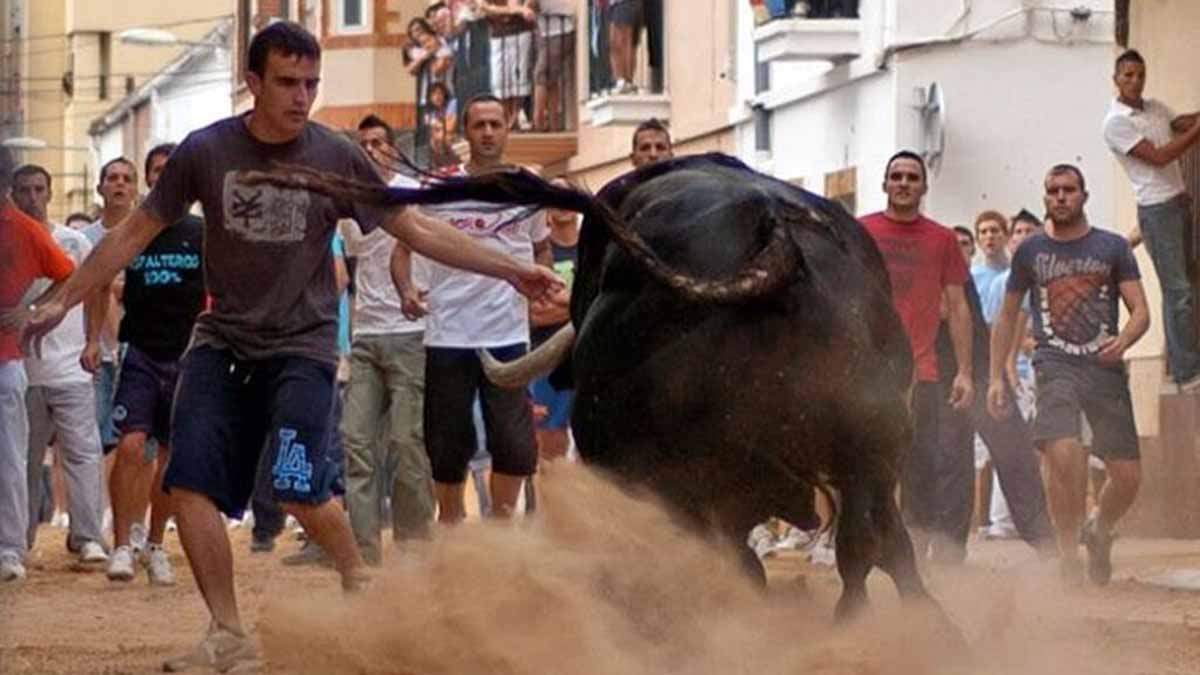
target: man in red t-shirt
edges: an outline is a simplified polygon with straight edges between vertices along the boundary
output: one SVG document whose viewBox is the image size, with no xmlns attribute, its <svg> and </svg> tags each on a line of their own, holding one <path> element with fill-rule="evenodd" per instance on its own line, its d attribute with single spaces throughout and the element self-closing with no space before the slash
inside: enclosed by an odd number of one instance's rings
<svg viewBox="0 0 1200 675">
<path fill-rule="evenodd" d="M 893 156 L 887 164 L 883 188 L 888 198 L 886 211 L 862 217 L 861 221 L 878 245 L 890 275 L 894 303 L 912 347 L 915 369 L 915 385 L 911 402 L 914 425 L 913 443 L 901 471 L 901 501 L 906 523 L 911 532 L 917 559 L 924 559 L 932 542 L 936 556 L 939 541 L 954 541 L 956 526 L 944 516 L 958 511 L 954 504 L 972 497 L 971 485 L 959 486 L 948 480 L 954 461 L 939 444 L 939 407 L 944 397 L 955 410 L 968 410 L 973 400 L 970 311 L 962 288 L 969 276 L 953 231 L 920 214 L 921 200 L 928 188 L 924 160 L 913 152 L 902 151 Z M 935 344 L 944 300 L 958 369 L 948 393 L 940 386 Z"/>
<path fill-rule="evenodd" d="M 45 277 L 60 283 L 72 273 L 74 265 L 40 224 L 21 212 L 11 201 L 10 192 L 13 163 L 7 150 L 0 145 L 0 583 L 24 579 L 23 559 L 27 549 L 26 536 L 29 515 L 26 467 L 28 456 L 28 421 L 25 403 L 26 378 L 22 362 L 22 355 L 15 330 L 27 309 L 21 306 L 22 297 L 35 279 Z"/>
</svg>

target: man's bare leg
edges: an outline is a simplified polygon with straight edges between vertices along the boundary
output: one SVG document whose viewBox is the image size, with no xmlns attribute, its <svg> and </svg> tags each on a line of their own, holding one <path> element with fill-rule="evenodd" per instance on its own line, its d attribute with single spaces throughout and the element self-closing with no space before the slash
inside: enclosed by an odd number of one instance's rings
<svg viewBox="0 0 1200 675">
<path fill-rule="evenodd" d="M 434 482 L 434 492 L 438 507 L 438 523 L 445 525 L 454 525 L 465 519 L 465 482 L 451 483 Z"/>
<path fill-rule="evenodd" d="M 492 514 L 493 518 L 509 519 L 515 511 L 516 505 L 526 476 L 512 476 L 498 473 L 493 470 L 490 481 L 490 489 L 492 500 Z"/>
<path fill-rule="evenodd" d="M 238 610 L 233 574 L 233 558 L 225 525 L 216 506 L 206 495 L 175 486 L 171 495 L 177 519 L 180 539 L 199 589 L 214 621 L 218 626 L 238 635 L 245 635 Z"/>
<path fill-rule="evenodd" d="M 1116 523 L 1130 508 L 1138 492 L 1141 479 L 1140 460 L 1107 460 L 1105 464 L 1107 477 L 1099 494 L 1099 508 L 1097 523 L 1103 533 L 1108 533 L 1112 531 Z"/>
<path fill-rule="evenodd" d="M 1053 522 L 1064 571 L 1079 569 L 1079 533 L 1083 522 L 1086 503 L 1087 457 L 1077 439 L 1065 438 L 1046 442 L 1044 448 L 1044 460 L 1047 465 L 1047 500 Z"/>
<path fill-rule="evenodd" d="M 287 502 L 281 504 L 284 511 L 296 518 L 313 541 L 332 557 L 335 567 L 341 575 L 344 587 L 350 589 L 358 581 L 366 577 L 365 566 L 349 525 L 348 518 L 338 502 L 331 499 L 319 505 Z"/>
<path fill-rule="evenodd" d="M 164 539 L 166 524 L 172 513 L 172 503 L 170 497 L 162 489 L 163 476 L 169 459 L 169 448 L 165 445 L 160 445 L 157 454 L 157 466 L 150 489 L 151 516 L 148 542 L 154 544 L 161 545 Z"/>
<path fill-rule="evenodd" d="M 149 492 L 154 472 L 151 463 L 146 460 L 145 453 L 146 434 L 142 432 L 132 432 L 122 436 L 119 445 L 113 453 L 115 459 L 109 479 L 109 486 L 111 505 L 113 516 L 113 538 L 115 547 L 128 546 L 130 542 L 130 527 L 139 518 L 144 517 L 149 499 Z"/>
</svg>

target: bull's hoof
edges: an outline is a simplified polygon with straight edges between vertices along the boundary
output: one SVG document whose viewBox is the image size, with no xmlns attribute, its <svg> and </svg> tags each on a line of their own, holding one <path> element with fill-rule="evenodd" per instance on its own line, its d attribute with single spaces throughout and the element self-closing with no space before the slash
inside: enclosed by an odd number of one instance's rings
<svg viewBox="0 0 1200 675">
<path fill-rule="evenodd" d="M 867 605 L 867 597 L 865 591 L 843 591 L 843 592 L 835 608 L 834 617 L 834 621 L 836 625 L 844 625 L 852 621 L 860 616 Z"/>
</svg>

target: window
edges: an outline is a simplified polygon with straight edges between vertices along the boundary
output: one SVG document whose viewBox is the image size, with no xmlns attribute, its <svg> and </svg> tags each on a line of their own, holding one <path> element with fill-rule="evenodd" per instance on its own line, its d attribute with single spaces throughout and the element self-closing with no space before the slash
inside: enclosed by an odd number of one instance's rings
<svg viewBox="0 0 1200 675">
<path fill-rule="evenodd" d="M 755 138 L 755 147 L 756 151 L 765 152 L 770 152 L 772 149 L 771 131 L 773 112 L 762 106 L 755 106 L 753 109 L 753 114 Z"/>
<path fill-rule="evenodd" d="M 111 71 L 111 33 L 107 32 L 101 32 L 98 36 L 99 57 L 98 62 L 99 66 L 98 79 L 98 100 L 108 100 L 108 81 Z"/>
<path fill-rule="evenodd" d="M 337 32 L 342 33 L 367 33 L 371 31 L 371 19 L 370 14 L 371 0 L 334 0 Z"/>
</svg>

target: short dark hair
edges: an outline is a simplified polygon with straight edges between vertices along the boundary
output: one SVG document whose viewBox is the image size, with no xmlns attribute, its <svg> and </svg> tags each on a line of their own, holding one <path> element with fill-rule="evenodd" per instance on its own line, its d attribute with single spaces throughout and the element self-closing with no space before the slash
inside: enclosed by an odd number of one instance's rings
<svg viewBox="0 0 1200 675">
<path fill-rule="evenodd" d="M 11 152 L 6 146 L 0 145 L 0 195 L 10 187 L 12 180 L 12 171 L 14 163 Z"/>
<path fill-rule="evenodd" d="M 170 156 L 177 146 L 175 143 L 167 142 L 155 146 L 147 152 L 144 163 L 144 174 L 148 177 L 153 159 L 158 156 Z"/>
<path fill-rule="evenodd" d="M 1087 191 L 1086 185 L 1086 181 L 1082 172 L 1077 166 L 1067 163 L 1061 163 L 1053 166 L 1048 172 L 1048 176 L 1055 176 L 1070 173 L 1075 175 L 1078 180 L 1080 189 L 1083 193 Z"/>
<path fill-rule="evenodd" d="M 1024 208 L 1023 208 L 1011 218 L 1012 227 L 1015 228 L 1016 223 L 1022 221 L 1033 225 L 1038 228 L 1042 228 L 1044 223 L 1032 212 Z"/>
<path fill-rule="evenodd" d="M 34 164 L 25 164 L 16 169 L 12 174 L 12 183 L 15 184 L 18 179 L 30 175 L 40 175 L 44 177 L 46 181 L 47 188 L 52 188 L 52 182 L 51 174 L 42 166 Z"/>
<path fill-rule="evenodd" d="M 1135 49 L 1127 49 L 1118 56 L 1114 64 L 1114 72 L 1119 71 L 1122 63 L 1136 63 L 1145 66 L 1146 64 L 1144 57 Z"/>
<path fill-rule="evenodd" d="M 247 70 L 263 78 L 269 53 L 274 52 L 286 57 L 294 56 L 319 60 L 321 56 L 321 48 L 316 38 L 301 25 L 290 21 L 275 21 L 257 32 L 252 39 L 247 52 Z"/>
<path fill-rule="evenodd" d="M 663 122 L 656 118 L 651 118 L 644 121 L 637 126 L 631 138 L 631 142 L 632 150 L 636 150 L 638 137 L 642 132 L 649 131 L 653 131 L 661 133 L 665 135 L 668 141 L 668 145 L 672 145 L 672 139 L 668 128 Z"/>
<path fill-rule="evenodd" d="M 890 167 L 896 160 L 903 159 L 907 159 L 917 162 L 921 168 L 922 176 L 922 180 L 928 182 L 926 164 L 924 158 L 916 152 L 909 150 L 900 150 L 891 156 L 885 165 L 884 179 L 886 180 L 890 171 Z"/>
<path fill-rule="evenodd" d="M 94 218 L 83 212 L 73 212 L 64 219 L 64 224 L 68 226 L 72 220 L 82 220 L 89 223 L 93 222 Z"/>
<path fill-rule="evenodd" d="M 434 14 L 441 9 L 447 8 L 447 5 L 443 2 L 439 0 L 438 2 L 434 2 L 429 5 L 426 9 L 424 13 L 424 18 L 428 19 Z"/>
<path fill-rule="evenodd" d="M 377 115 L 373 113 L 364 117 L 357 126 L 357 131 L 364 131 L 371 128 L 380 128 L 384 129 L 388 143 L 394 143 L 394 132 L 391 126 L 387 122 Z"/>
<path fill-rule="evenodd" d="M 485 92 L 473 96 L 467 100 L 463 107 L 461 114 L 461 127 L 465 130 L 469 124 L 469 114 L 473 106 L 484 103 L 495 103 L 500 104 L 503 108 L 503 103 L 501 99 L 489 92 Z"/>
<path fill-rule="evenodd" d="M 120 156 L 105 163 L 101 168 L 99 173 L 98 182 L 103 183 L 106 177 L 106 174 L 110 167 L 122 163 L 128 165 L 133 174 L 134 182 L 136 182 L 137 174 L 136 165 L 130 160 L 124 156 Z"/>
<path fill-rule="evenodd" d="M 975 239 L 974 233 L 971 230 L 964 226 L 954 226 L 953 229 L 956 233 L 964 235 L 968 237 L 974 245 Z"/>
<path fill-rule="evenodd" d="M 418 26 L 429 33 L 436 36 L 437 32 L 429 22 L 424 17 L 413 17 L 408 23 L 406 27 L 405 35 L 411 37 L 411 33 L 414 26 Z"/>
<path fill-rule="evenodd" d="M 452 97 L 449 87 L 445 82 L 439 81 L 434 81 L 429 84 L 426 94 L 426 99 L 427 101 L 431 100 L 434 90 L 440 89 L 443 93 L 443 98 L 446 104 L 448 105 Z"/>
</svg>

